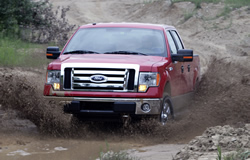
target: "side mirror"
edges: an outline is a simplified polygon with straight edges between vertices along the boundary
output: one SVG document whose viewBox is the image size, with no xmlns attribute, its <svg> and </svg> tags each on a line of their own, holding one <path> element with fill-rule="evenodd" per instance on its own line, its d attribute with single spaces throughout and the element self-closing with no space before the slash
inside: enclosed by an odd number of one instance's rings
<svg viewBox="0 0 250 160">
<path fill-rule="evenodd" d="M 174 54 L 171 56 L 172 58 L 173 63 L 175 61 L 184 62 L 193 61 L 193 50 L 181 49 L 179 50 L 178 50 L 177 54 Z"/>
<path fill-rule="evenodd" d="M 47 47 L 47 51 L 46 56 L 48 59 L 57 59 L 60 55 L 61 52 L 59 51 L 59 47 L 55 46 L 49 46 L 51 47 Z"/>
</svg>

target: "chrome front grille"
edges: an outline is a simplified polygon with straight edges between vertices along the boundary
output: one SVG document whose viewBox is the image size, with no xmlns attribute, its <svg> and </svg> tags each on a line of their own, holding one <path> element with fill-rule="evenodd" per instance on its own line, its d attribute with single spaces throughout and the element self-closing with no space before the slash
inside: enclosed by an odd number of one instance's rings
<svg viewBox="0 0 250 160">
<path fill-rule="evenodd" d="M 125 68 L 120 66 L 117 68 L 113 67 L 115 66 L 102 68 L 98 67 L 72 67 L 64 66 L 66 67 L 62 67 L 63 71 L 64 71 L 62 75 L 63 83 L 63 90 L 84 91 L 103 91 L 132 92 L 136 91 L 137 87 L 137 78 L 136 74 L 138 74 L 138 71 L 139 67 L 135 68 L 131 67 Z"/>
<path fill-rule="evenodd" d="M 76 68 L 72 69 L 73 76 L 72 80 L 72 86 L 73 90 L 82 89 L 102 90 L 126 90 L 126 83 L 127 79 L 126 78 L 128 74 L 128 70 L 126 69 L 108 69 L 104 70 L 97 68 Z M 92 76 L 97 76 L 102 77 L 100 76 L 106 77 L 107 80 L 104 82 L 95 82 L 91 81 L 91 77 L 94 77 Z"/>
</svg>

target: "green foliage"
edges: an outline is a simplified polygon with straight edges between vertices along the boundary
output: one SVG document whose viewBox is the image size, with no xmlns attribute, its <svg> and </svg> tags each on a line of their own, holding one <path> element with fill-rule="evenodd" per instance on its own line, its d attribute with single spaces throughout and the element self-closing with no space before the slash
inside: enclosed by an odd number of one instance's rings
<svg viewBox="0 0 250 160">
<path fill-rule="evenodd" d="M 223 160 L 221 159 L 226 160 L 248 160 L 246 159 L 250 158 L 250 151 L 246 151 L 242 149 L 241 149 L 234 153 L 232 153 L 222 157 L 222 153 L 221 148 L 219 145 L 217 148 L 217 155 L 216 160 Z"/>
<path fill-rule="evenodd" d="M 26 42 L 22 41 L 22 40 L 11 37 L 8 37 L 0 35 L 0 66 L 3 67 L 17 67 L 15 66 L 24 67 L 39 67 L 47 63 L 49 61 L 44 58 L 45 59 L 43 59 L 39 57 L 35 50 L 42 48 L 39 45 Z M 44 55 L 46 54 L 42 55 L 40 56 L 46 56 Z"/>
<path fill-rule="evenodd" d="M 226 17 L 232 10 L 230 7 L 226 6 L 225 6 L 222 12 L 216 16 L 217 18 L 220 17 L 225 16 Z"/>
<path fill-rule="evenodd" d="M 106 140 L 106 153 L 102 152 L 101 150 L 99 159 L 102 160 L 139 160 L 138 158 L 130 156 L 127 152 L 123 151 L 115 152 L 110 150 L 109 145 Z"/>
<path fill-rule="evenodd" d="M 194 3 L 197 9 L 200 8 L 201 8 L 201 3 L 217 3 L 221 1 L 222 0 L 172 0 L 173 3 L 178 2 L 190 2 Z"/>
<path fill-rule="evenodd" d="M 41 14 L 40 16 L 38 13 L 42 8 L 46 7 L 47 4 L 44 2 L 34 2 L 30 0 L 21 0 L 23 1 L 17 0 L 4 0 L 0 1 L 0 30 L 7 30 L 11 32 L 16 31 L 16 27 L 23 25 L 27 26 L 32 25 L 37 26 L 41 25 L 45 25 L 45 23 L 44 19 Z"/>
<path fill-rule="evenodd" d="M 193 15 L 197 12 L 195 11 L 191 11 L 193 12 L 188 12 L 184 13 L 184 18 L 183 22 L 184 22 L 191 18 L 192 16 L 193 18 Z"/>
<path fill-rule="evenodd" d="M 144 5 L 145 4 L 152 3 L 156 1 L 165 1 L 163 0 L 143 0 Z"/>
<path fill-rule="evenodd" d="M 68 38 L 68 34 L 74 29 L 74 25 L 69 25 L 65 18 L 66 14 L 70 7 L 62 8 L 60 12 L 62 15 L 58 15 L 59 11 L 54 12 L 51 3 L 47 0 L 34 1 L 32 0 L 0 0 L 0 30 L 1 34 L 4 34 L 11 37 L 11 34 L 25 40 L 32 41 L 30 42 L 46 43 L 54 41 L 61 45 L 65 44 Z"/>
<path fill-rule="evenodd" d="M 229 7 L 237 8 L 245 6 L 250 6 L 250 0 L 172 0 L 173 3 L 178 2 L 190 2 L 194 3 L 197 9 L 200 8 L 201 8 L 201 3 L 215 3 L 224 2 L 229 5 Z"/>
<path fill-rule="evenodd" d="M 126 152 L 121 151 L 117 152 L 109 151 L 107 153 L 103 153 L 101 152 L 100 156 L 100 160 L 138 160 L 140 159 L 134 157 L 128 156 L 130 155 Z"/>
<path fill-rule="evenodd" d="M 250 152 L 248 151 L 240 150 L 235 153 L 229 154 L 223 157 L 223 160 L 248 160 L 246 159 L 250 158 Z"/>
<path fill-rule="evenodd" d="M 217 146 L 217 156 L 216 160 L 222 160 L 222 156 L 221 147 L 219 146 Z"/>
<path fill-rule="evenodd" d="M 250 6 L 250 0 L 227 0 L 224 2 L 230 6 L 230 7 L 235 8 L 239 8 L 245 6 Z"/>
<path fill-rule="evenodd" d="M 250 9 L 250 0 L 171 0 L 172 3 L 185 2 L 190 2 L 194 4 L 195 4 L 195 8 L 192 12 L 188 12 L 184 13 L 183 17 L 183 21 L 181 22 L 184 22 L 191 18 L 197 11 L 200 7 L 201 9 L 201 3 L 218 3 L 220 2 L 224 4 L 225 6 L 223 10 L 222 10 L 220 14 L 216 15 L 216 17 L 210 18 L 204 18 L 204 17 L 201 19 L 208 20 L 212 20 L 220 17 L 229 18 L 229 16 L 230 12 L 234 10 L 235 8 L 239 8 L 245 6 L 249 6 Z M 231 25 L 231 21 L 230 24 L 225 28 L 229 28 Z M 217 27 L 216 25 L 215 27 Z"/>
</svg>

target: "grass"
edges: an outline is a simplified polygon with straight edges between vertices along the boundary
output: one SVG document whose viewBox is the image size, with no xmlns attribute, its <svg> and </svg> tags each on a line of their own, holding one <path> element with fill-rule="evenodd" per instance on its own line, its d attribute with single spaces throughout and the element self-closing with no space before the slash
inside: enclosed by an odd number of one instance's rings
<svg viewBox="0 0 250 160">
<path fill-rule="evenodd" d="M 237 8 L 244 7 L 244 6 L 248 6 L 250 9 L 250 0 L 171 0 L 172 3 L 185 2 L 190 2 L 196 5 L 194 10 L 190 12 L 190 11 L 183 14 L 183 19 L 182 23 L 186 21 L 192 17 L 193 17 L 193 15 L 197 13 L 197 10 L 201 8 L 201 3 L 220 3 L 220 2 L 225 4 L 225 6 L 221 13 L 212 18 L 201 18 L 204 20 L 212 20 L 216 19 L 220 17 L 229 18 L 229 16 L 230 12 Z M 231 24 L 230 23 L 228 27 L 225 28 L 229 28 Z"/>
<path fill-rule="evenodd" d="M 250 0 L 226 0 L 225 3 L 234 8 L 239 8 L 245 6 L 250 6 Z"/>
<path fill-rule="evenodd" d="M 250 152 L 248 151 L 238 150 L 240 151 L 238 151 L 235 153 L 230 154 L 223 157 L 223 160 L 248 160 L 246 159 L 250 158 Z"/>
<path fill-rule="evenodd" d="M 228 17 L 230 12 L 235 9 L 238 8 L 246 6 L 249 6 L 250 8 L 250 0 L 225 0 L 225 4 L 226 4 L 223 10 L 220 14 L 216 16 L 216 18 L 221 17 L 226 17 L 226 18 Z"/>
<path fill-rule="evenodd" d="M 233 9 L 227 6 L 225 6 L 222 12 L 216 16 L 216 18 L 221 17 L 228 17 L 228 15 L 232 10 Z"/>
<path fill-rule="evenodd" d="M 43 49 L 43 45 L 36 44 L 23 41 L 19 39 L 13 37 L 9 37 L 0 35 L 0 66 L 3 67 L 39 67 L 50 62 L 46 59 L 45 54 L 45 48 L 44 51 L 44 56 L 41 52 L 42 47 Z"/>
<path fill-rule="evenodd" d="M 156 1 L 164 1 L 162 0 L 143 0 L 144 5 L 145 4 L 152 3 Z"/>
<path fill-rule="evenodd" d="M 106 153 L 105 153 L 102 151 L 101 151 L 99 156 L 99 160 L 140 160 L 139 158 L 133 157 L 129 155 L 126 151 L 121 151 L 115 152 L 111 150 L 110 151 L 109 145 L 106 141 Z"/>
<path fill-rule="evenodd" d="M 222 160 L 222 156 L 221 147 L 219 145 L 217 148 L 217 156 L 216 160 Z"/>
<path fill-rule="evenodd" d="M 116 152 L 110 151 L 109 151 L 105 153 L 101 152 L 100 157 L 99 159 L 102 160 L 139 160 L 138 158 L 130 156 L 127 152 L 123 151 Z"/>
<path fill-rule="evenodd" d="M 185 12 L 183 16 L 184 16 L 183 22 L 187 21 L 188 20 L 192 17 L 193 17 L 193 15 L 197 12 L 195 10 L 191 12 Z"/>
<path fill-rule="evenodd" d="M 191 2 L 195 4 L 196 8 L 197 9 L 201 8 L 201 3 L 216 3 L 223 2 L 229 7 L 235 8 L 239 8 L 245 6 L 250 6 L 250 0 L 172 0 L 172 3 L 181 2 Z"/>
<path fill-rule="evenodd" d="M 195 4 L 196 9 L 201 8 L 201 3 L 217 3 L 221 1 L 222 0 L 172 0 L 172 3 L 181 2 L 191 2 Z"/>
<path fill-rule="evenodd" d="M 238 150 L 237 152 L 226 155 L 222 157 L 222 151 L 220 146 L 218 146 L 217 149 L 217 156 L 216 160 L 248 160 L 246 159 L 250 158 L 250 151 L 246 151 L 242 149 Z"/>
</svg>

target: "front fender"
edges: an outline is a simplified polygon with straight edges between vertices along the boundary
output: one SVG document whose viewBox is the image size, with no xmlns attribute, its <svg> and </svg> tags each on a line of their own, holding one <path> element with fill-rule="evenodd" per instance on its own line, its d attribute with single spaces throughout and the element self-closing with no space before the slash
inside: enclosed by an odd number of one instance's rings
<svg viewBox="0 0 250 160">
<path fill-rule="evenodd" d="M 171 77 L 168 71 L 166 70 L 165 70 L 162 75 L 161 80 L 160 87 L 159 88 L 160 96 L 162 97 L 165 90 L 166 85 L 169 83 L 170 85 L 171 81 Z M 171 89 L 169 88 L 170 89 L 169 94 L 171 94 Z"/>
</svg>

